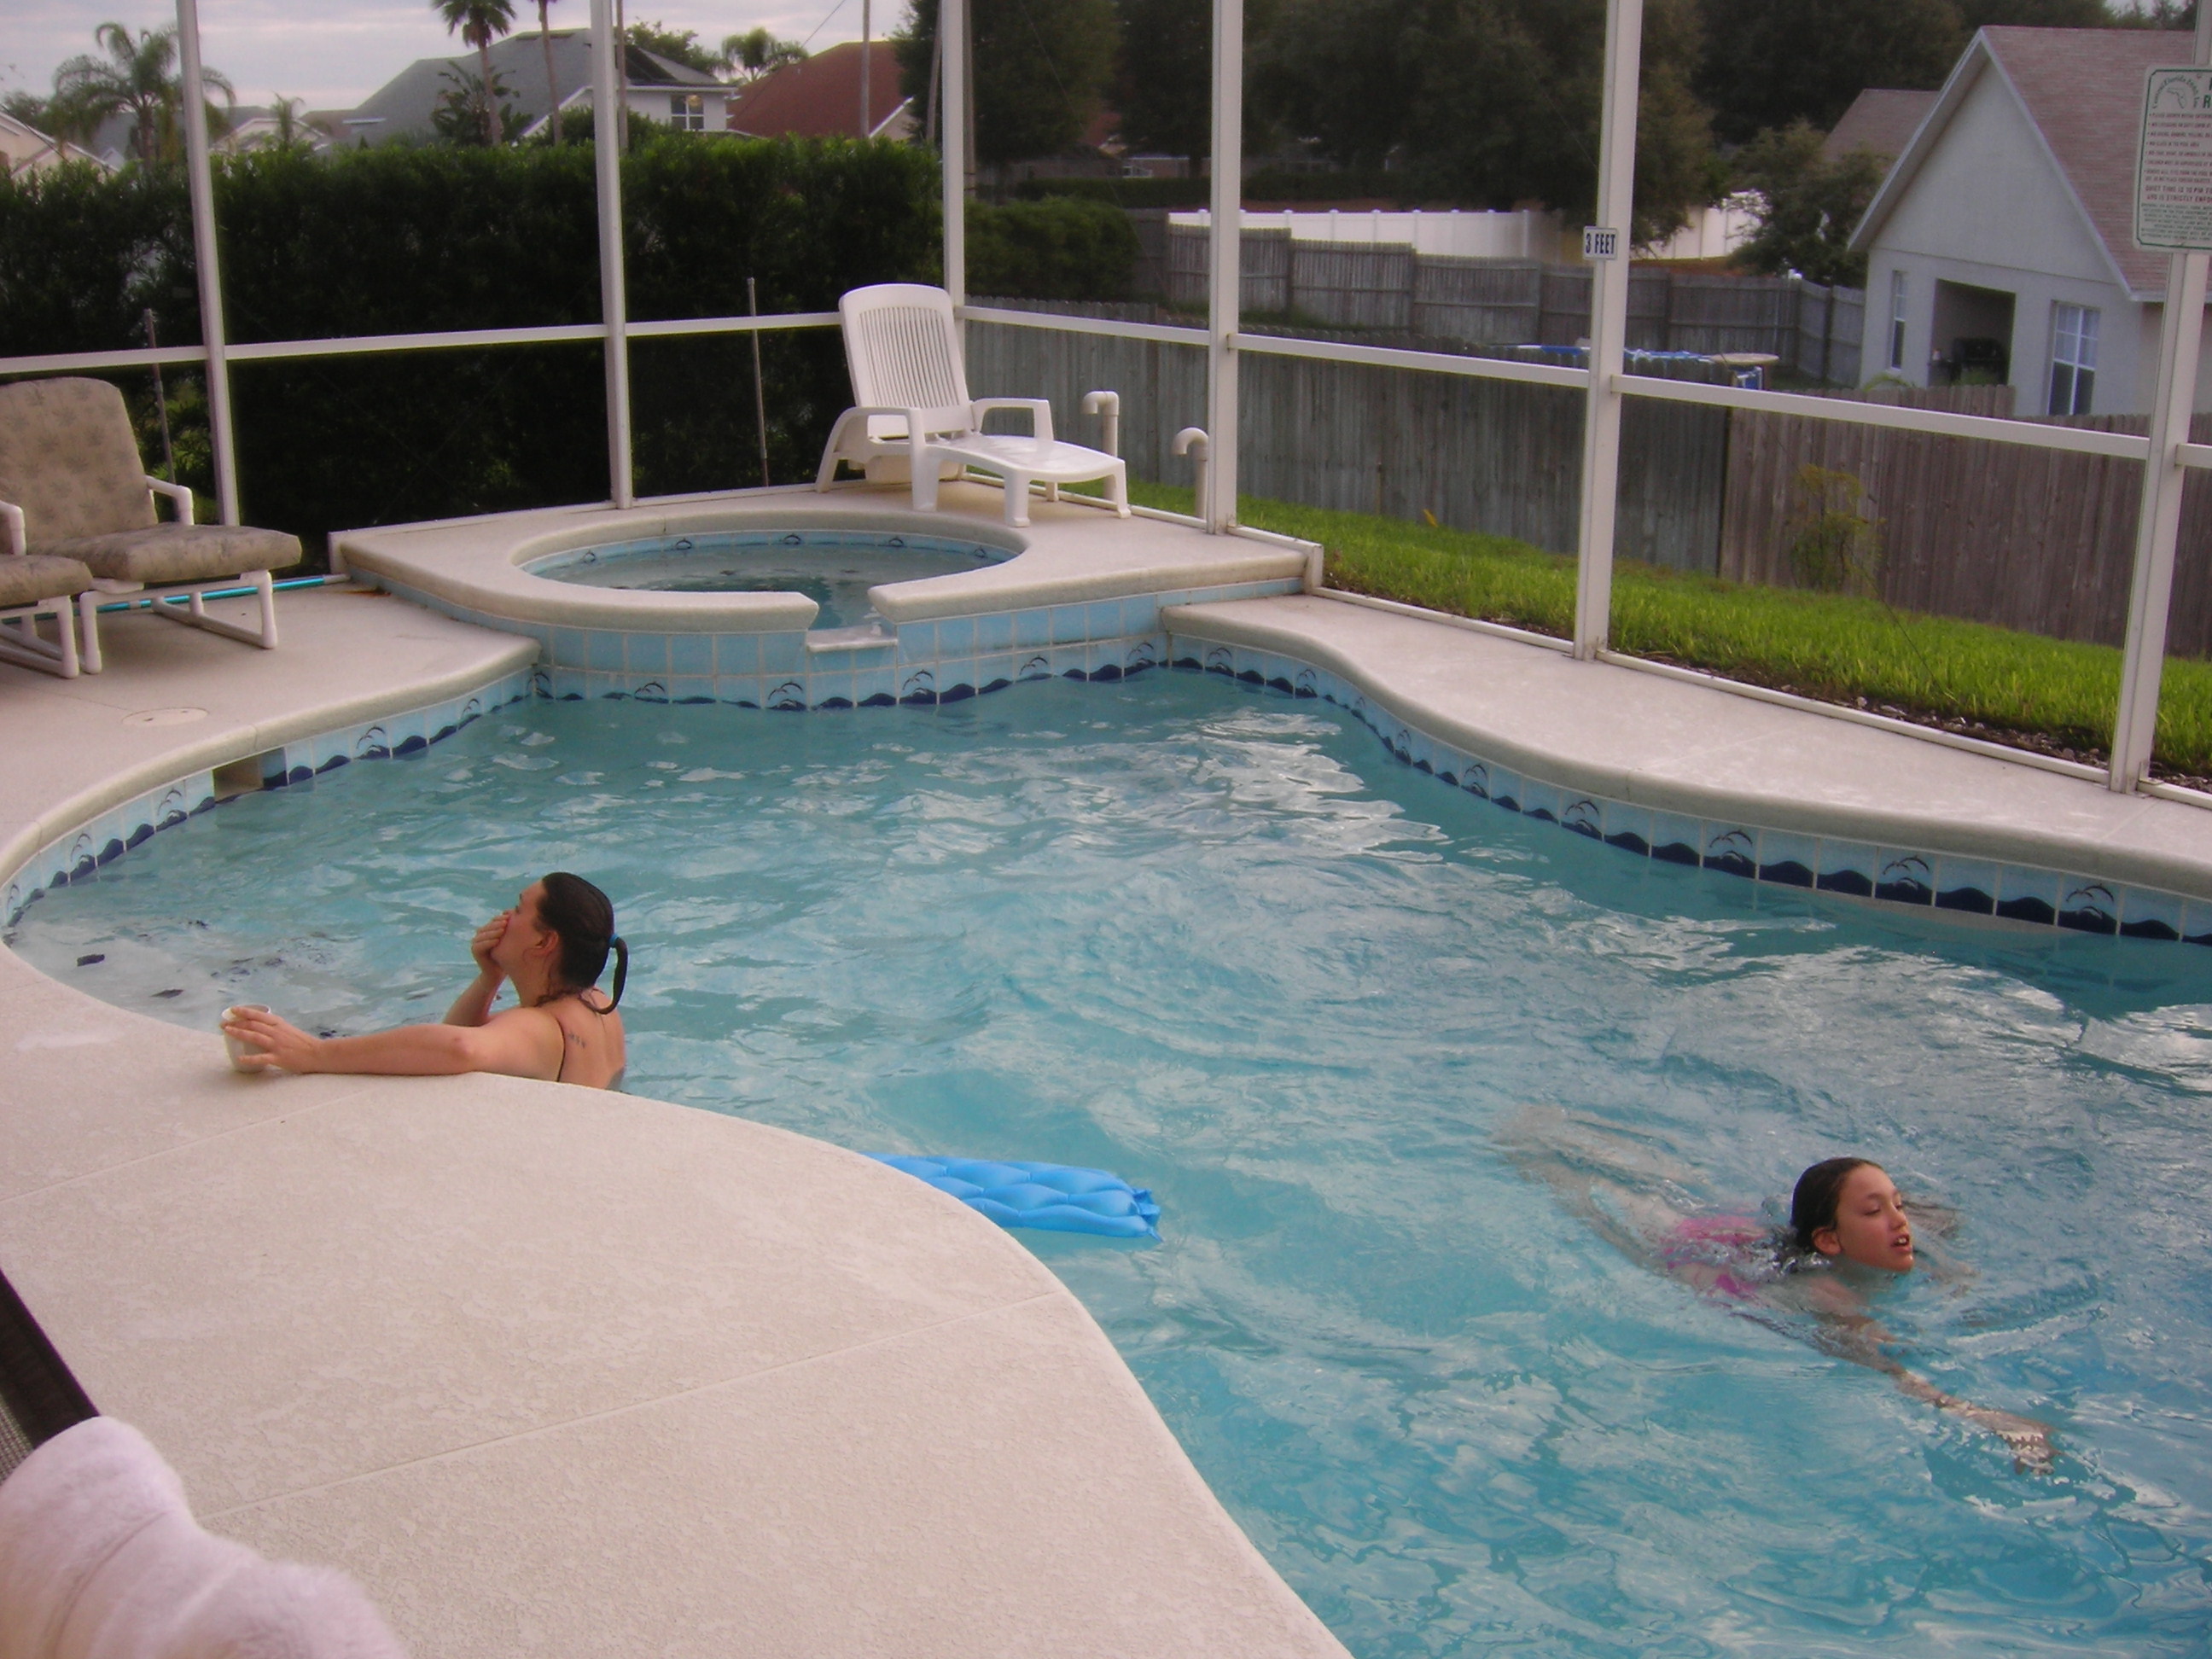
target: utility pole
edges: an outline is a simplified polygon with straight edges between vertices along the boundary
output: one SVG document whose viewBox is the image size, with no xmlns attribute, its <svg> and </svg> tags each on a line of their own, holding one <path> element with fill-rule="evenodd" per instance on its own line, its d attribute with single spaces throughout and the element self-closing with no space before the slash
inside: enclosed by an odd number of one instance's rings
<svg viewBox="0 0 2212 1659">
<path fill-rule="evenodd" d="M 860 115 L 858 136 L 864 140 L 868 137 L 872 129 L 871 70 L 872 67 L 872 0 L 862 0 L 862 27 L 860 84 Z"/>
</svg>

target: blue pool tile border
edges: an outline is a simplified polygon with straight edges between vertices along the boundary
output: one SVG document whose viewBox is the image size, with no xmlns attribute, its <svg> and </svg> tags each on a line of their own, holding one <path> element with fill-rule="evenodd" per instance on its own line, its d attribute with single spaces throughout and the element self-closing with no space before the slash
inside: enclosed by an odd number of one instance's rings
<svg viewBox="0 0 2212 1659">
<path fill-rule="evenodd" d="M 1303 591 L 1302 580 L 1285 578 L 898 623 L 877 647 L 811 650 L 803 629 L 711 634 L 567 628 L 517 620 L 462 605 L 380 574 L 372 579 L 399 597 L 453 619 L 534 639 L 540 651 L 532 684 L 535 695 L 563 701 L 606 697 L 660 702 L 714 702 L 781 712 L 958 702 L 1027 679 L 1067 677 L 1111 682 L 1164 663 L 1168 642 L 1159 618 L 1163 606 L 1280 596 Z"/>
<path fill-rule="evenodd" d="M 142 793 L 40 847 L 9 875 L 0 894 L 0 926 L 13 927 L 43 892 L 88 877 L 125 852 L 246 790 L 219 793 L 215 769 L 199 770 Z M 296 739 L 260 755 L 259 789 L 299 785 L 358 761 L 381 760 L 420 753 L 498 708 L 531 696 L 529 675 L 518 672 L 480 689 L 426 706 Z"/>
<path fill-rule="evenodd" d="M 1501 808 L 1650 860 L 1697 867 L 1755 884 L 2106 936 L 2212 945 L 2212 902 L 2072 872 L 1678 814 L 1570 789 L 1458 748 L 1381 708 L 1340 676 L 1278 653 L 1170 639 L 1159 627 L 1160 607 L 1297 592 L 1297 581 L 1274 581 L 903 624 L 882 648 L 809 653 L 804 634 L 675 635 L 558 629 L 485 616 L 387 581 L 392 592 L 452 617 L 538 638 L 541 661 L 471 694 L 293 742 L 264 756 L 263 788 L 300 783 L 349 763 L 417 753 L 500 706 L 525 698 L 632 700 L 667 704 L 720 704 L 779 713 L 948 705 L 1044 678 L 1109 684 L 1165 666 L 1223 677 L 1256 694 L 1323 701 L 1361 720 L 1398 762 Z M 213 772 L 204 770 L 145 792 L 42 847 L 10 875 L 0 900 L 0 925 L 12 926 L 43 891 L 85 877 L 151 836 L 219 804 Z"/>
<path fill-rule="evenodd" d="M 1274 652 L 1179 640 L 1172 668 L 1225 678 L 1258 694 L 1319 699 L 1349 713 L 1368 727 L 1396 760 L 1501 808 L 1602 842 L 1632 856 L 1698 867 L 1759 884 L 1837 894 L 1886 905 L 1996 917 L 2065 931 L 2212 945 L 2212 902 L 2061 871 L 1677 814 L 1572 791 L 1456 748 L 1374 704 L 1357 686 L 1332 672 Z"/>
</svg>

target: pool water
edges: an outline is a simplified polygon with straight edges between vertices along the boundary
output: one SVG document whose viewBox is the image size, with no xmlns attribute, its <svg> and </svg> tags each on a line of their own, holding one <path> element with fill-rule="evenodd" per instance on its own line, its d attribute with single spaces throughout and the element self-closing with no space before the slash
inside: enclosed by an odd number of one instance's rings
<svg viewBox="0 0 2212 1659">
<path fill-rule="evenodd" d="M 358 767 L 209 812 L 32 906 L 9 942 L 61 981 L 195 1027 L 241 998 L 340 1030 L 436 1017 L 467 975 L 470 930 L 545 867 L 580 869 L 611 890 L 633 945 L 630 1087 L 867 1148 L 1103 1165 L 1156 1192 L 1164 1211 L 1156 1246 L 1018 1233 L 1093 1310 L 1224 1503 L 1355 1655 L 2204 1653 L 2212 1608 L 2212 1298 L 2204 1171 L 2212 1068 L 2212 951 L 1922 917 L 1642 860 L 1504 812 L 1396 763 L 1341 711 L 1191 674 L 1153 674 L 1119 685 L 1032 684 L 951 706 L 771 720 L 737 710 L 607 702 L 515 704 L 412 759 Z M 2053 1423 L 2063 1455 L 2050 1475 L 2019 1473 L 1999 1443 L 1850 1364 L 1633 1264 L 1502 1153 L 1501 1142 L 1553 1107 L 1668 1164 L 1682 1204 L 1754 1209 L 1817 1157 L 1862 1152 L 1960 1217 L 1948 1249 L 1970 1272 L 1875 1292 L 1899 1358 L 1954 1394 Z"/>
<path fill-rule="evenodd" d="M 858 532 L 707 535 L 659 539 L 554 555 L 526 566 L 531 574 L 576 585 L 678 592 L 800 592 L 821 607 L 813 626 L 823 629 L 859 626 L 876 617 L 867 593 L 874 586 L 978 569 L 1011 556 L 1006 550 L 972 543 Z"/>
</svg>

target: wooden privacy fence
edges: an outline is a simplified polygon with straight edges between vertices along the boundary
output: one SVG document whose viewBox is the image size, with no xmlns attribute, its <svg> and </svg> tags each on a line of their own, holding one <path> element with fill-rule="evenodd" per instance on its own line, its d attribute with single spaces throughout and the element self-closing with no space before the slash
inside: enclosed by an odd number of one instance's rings
<svg viewBox="0 0 2212 1659">
<path fill-rule="evenodd" d="M 1516 538 L 1553 550 L 1571 552 L 1577 544 L 1583 396 L 1576 390 L 1247 352 L 1240 364 L 1240 489 L 1251 495 L 1413 520 L 1429 511 L 1440 523 Z M 1121 394 L 1121 449 L 1133 477 L 1188 484 L 1192 464 L 1171 454 L 1175 432 L 1206 422 L 1203 348 L 972 322 L 969 326 L 969 382 L 979 395 L 1042 396 L 1052 401 L 1057 433 L 1096 442 L 1096 423 L 1080 414 L 1083 394 L 1102 387 Z M 1617 545 L 1621 556 L 1686 568 L 1713 569 L 1725 477 L 1727 410 L 1636 400 L 1625 410 Z M 1049 310 L 1156 321 L 1151 307 L 1054 304 Z M 1378 343 L 1435 346 L 1436 342 L 1382 336 Z M 1024 301 L 985 301 L 978 303 L 1042 310 Z"/>
<path fill-rule="evenodd" d="M 2118 645 L 2124 625 L 2142 467 L 2133 461 L 1820 420 L 1630 398 L 1624 413 L 1616 556 L 1776 586 L 1793 584 L 1790 550 L 1805 521 L 1802 470 L 1810 465 L 1852 475 L 1883 548 L 1880 593 L 1892 605 L 2069 638 Z M 1247 352 L 1241 360 L 1240 476 L 1246 494 L 1415 520 L 1425 511 L 1447 526 L 1511 537 L 1559 553 L 1577 547 L 1583 397 L 1576 391 L 1448 374 Z M 1097 441 L 1079 399 L 1095 387 L 1121 392 L 1122 447 L 1134 477 L 1187 484 L 1191 464 L 1170 454 L 1174 432 L 1206 421 L 1203 349 L 1012 326 L 969 325 L 969 376 L 978 394 L 1049 397 L 1063 434 Z M 2185 488 L 2169 647 L 2177 655 L 2212 657 L 2212 481 L 2192 471 Z M 2012 412 L 2009 387 L 1950 387 L 1834 394 L 2003 417 Z M 2143 416 L 2090 416 L 2064 423 L 2140 434 Z M 1155 321 L 1150 307 L 1053 307 Z M 2192 421 L 2193 441 L 2212 443 L 2212 414 Z"/>
<path fill-rule="evenodd" d="M 1898 608 L 1961 617 L 2053 636 L 2118 646 L 2124 638 L 2143 466 L 2130 460 L 1760 413 L 1732 410 L 1718 569 L 1723 576 L 1775 586 L 1791 582 L 1790 547 L 1804 519 L 1801 470 L 1809 465 L 1850 475 L 1863 490 L 1863 513 L 1875 522 L 1882 551 L 1881 596 Z M 2180 656 L 2212 657 L 2212 481 L 2192 471 L 2185 481 L 2167 649 Z M 1959 387 L 1910 398 L 1977 413 L 2009 414 L 2012 387 Z M 2143 416 L 2081 416 L 2053 423 L 2138 434 L 2148 429 Z M 2192 416 L 2191 441 L 2212 442 L 2212 414 Z"/>
<path fill-rule="evenodd" d="M 1243 233 L 1241 295 L 1247 313 L 1308 318 L 1327 327 L 1403 331 L 1471 343 L 1571 345 L 1588 337 L 1593 283 L 1589 268 L 1528 260 L 1419 255 L 1409 246 L 1293 240 L 1286 229 L 1255 229 Z M 1831 383 L 1855 384 L 1860 374 L 1864 295 L 1782 277 L 1743 277 L 1642 264 L 1631 270 L 1627 345 L 1644 350 L 1771 354 L 1801 372 Z M 1152 233 L 1164 239 L 1159 264 L 1166 302 L 1186 310 L 1203 308 L 1209 291 L 1206 233 L 1199 227 L 1164 225 Z M 1140 283 L 1153 266 L 1140 260 Z"/>
</svg>

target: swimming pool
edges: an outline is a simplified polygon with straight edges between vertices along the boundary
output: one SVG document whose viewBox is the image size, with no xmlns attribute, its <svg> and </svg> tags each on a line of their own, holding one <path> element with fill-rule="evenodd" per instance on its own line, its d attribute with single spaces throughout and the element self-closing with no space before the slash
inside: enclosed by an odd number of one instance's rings
<svg viewBox="0 0 2212 1659">
<path fill-rule="evenodd" d="M 875 1150 L 979 1152 L 1108 1165 L 1158 1193 L 1165 1242 L 1147 1249 L 1024 1235 L 1093 1309 L 1238 1521 L 1357 1654 L 1474 1651 L 1505 1640 L 1543 1652 L 2201 1651 L 2208 1608 L 2208 1328 L 2200 1194 L 2212 968 L 2183 948 L 1958 923 L 1626 857 L 1401 768 L 1341 712 L 1200 676 L 1152 673 L 1118 684 L 1036 684 L 957 704 L 773 720 L 732 709 L 595 702 L 511 705 L 407 761 L 356 767 L 200 816 L 30 907 L 10 943 L 65 983 L 195 1025 L 246 994 L 330 1025 L 435 1017 L 466 972 L 466 931 L 527 872 L 563 863 L 605 882 L 641 951 L 631 994 L 634 1087 Z M 1542 1103 L 1567 1104 L 1669 1156 L 1715 1205 L 1771 1194 L 1813 1156 L 1857 1148 L 1959 1209 L 1976 1279 L 1953 1291 L 1907 1285 L 1881 1310 L 1943 1387 L 2056 1421 L 2068 1458 L 2046 1481 L 2016 1475 L 1995 1444 L 1899 1397 L 1879 1378 L 1707 1304 L 1626 1263 L 1498 1156 L 1498 1127 Z"/>
<path fill-rule="evenodd" d="M 813 626 L 825 629 L 857 627 L 876 617 L 869 596 L 870 587 L 976 570 L 1014 556 L 1014 550 L 973 540 L 853 530 L 711 532 L 641 539 L 565 551 L 533 561 L 524 567 L 532 575 L 580 586 L 675 592 L 797 592 L 814 599 L 821 608 Z"/>
</svg>

